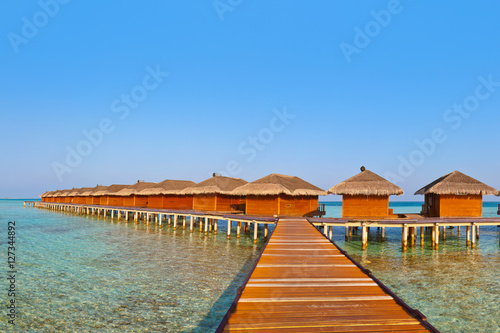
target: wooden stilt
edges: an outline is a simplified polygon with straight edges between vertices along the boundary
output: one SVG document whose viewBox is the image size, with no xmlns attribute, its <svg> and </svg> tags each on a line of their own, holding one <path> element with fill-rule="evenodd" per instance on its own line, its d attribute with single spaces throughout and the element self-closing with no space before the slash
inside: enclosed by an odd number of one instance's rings
<svg viewBox="0 0 500 333">
<path fill-rule="evenodd" d="M 268 224 L 265 224 L 264 227 L 264 236 L 266 240 L 268 237 Z"/>
<path fill-rule="evenodd" d="M 424 247 L 424 227 L 420 227 L 420 246 L 423 247 Z"/>
<path fill-rule="evenodd" d="M 470 238 L 471 232 L 470 228 L 471 229 L 469 225 L 467 226 L 466 227 L 466 246 L 469 246 L 470 244 Z"/>
<path fill-rule="evenodd" d="M 254 229 L 253 242 L 256 243 L 257 243 L 258 227 L 258 223 L 254 221 Z"/>
<path fill-rule="evenodd" d="M 194 216 L 191 215 L 190 218 L 190 232 L 193 233 L 194 221 Z"/>
<path fill-rule="evenodd" d="M 178 217 L 177 215 L 173 215 L 173 230 L 176 230 L 177 228 L 177 223 Z"/>
<path fill-rule="evenodd" d="M 471 248 L 473 249 L 475 248 L 476 238 L 476 225 L 472 224 L 471 233 Z"/>
<path fill-rule="evenodd" d="M 217 235 L 218 223 L 218 219 L 214 219 L 214 235 Z"/>
<path fill-rule="evenodd" d="M 330 226 L 329 231 L 329 233 L 328 237 L 331 241 L 333 238 L 333 226 Z M 267 229 L 267 225 L 266 223 L 266 227 Z"/>
<path fill-rule="evenodd" d="M 367 246 L 368 232 L 367 228 L 364 224 L 362 227 L 362 250 L 366 250 Z"/>
<path fill-rule="evenodd" d="M 237 223 L 237 238 L 240 238 L 241 230 L 241 223 L 239 220 Z"/>
<path fill-rule="evenodd" d="M 479 225 L 476 225 L 476 238 L 478 241 L 479 237 Z"/>
<path fill-rule="evenodd" d="M 181 218 L 183 223 L 182 224 L 182 229 L 185 230 L 186 228 L 186 218 L 188 217 L 184 216 L 179 217 Z"/>
<path fill-rule="evenodd" d="M 403 251 L 405 251 L 407 250 L 408 236 L 408 226 L 405 224 L 404 224 L 402 232 L 402 247 Z"/>
<path fill-rule="evenodd" d="M 384 242 L 385 240 L 385 227 L 382 227 L 381 230 L 381 241 Z"/>
<path fill-rule="evenodd" d="M 227 239 L 230 239 L 231 235 L 231 220 L 227 220 Z"/>
<path fill-rule="evenodd" d="M 435 241 L 435 246 L 437 250 L 439 246 L 439 235 L 440 227 L 437 223 L 436 225 L 435 230 L 435 235 L 434 237 Z"/>
<path fill-rule="evenodd" d="M 205 235 L 208 235 L 208 231 L 209 225 L 208 227 L 209 223 L 209 219 L 205 217 Z"/>
</svg>

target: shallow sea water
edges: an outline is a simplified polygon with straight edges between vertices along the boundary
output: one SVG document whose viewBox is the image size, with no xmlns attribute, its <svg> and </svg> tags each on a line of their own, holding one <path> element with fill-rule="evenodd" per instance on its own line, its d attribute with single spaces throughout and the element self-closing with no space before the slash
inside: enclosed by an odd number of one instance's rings
<svg viewBox="0 0 500 333">
<path fill-rule="evenodd" d="M 225 240 L 225 225 L 219 225 L 219 235 L 206 237 L 196 229 L 193 234 L 179 229 L 175 232 L 171 228 L 98 219 L 23 207 L 22 200 L 0 200 L 0 222 L 6 230 L 7 220 L 17 221 L 16 247 L 18 272 L 17 281 L 18 316 L 15 330 L 6 324 L 6 315 L 0 315 L 0 331 L 29 332 L 213 332 L 234 299 L 236 291 L 246 277 L 263 245 L 263 238 L 255 246 L 248 234 L 239 239 Z M 439 251 L 433 250 L 427 234 L 425 247 L 409 248 L 406 253 L 401 253 L 401 229 L 386 229 L 386 241 L 381 243 L 379 231 L 371 229 L 367 251 L 361 251 L 361 235 L 354 235 L 351 241 L 345 242 L 343 228 L 334 228 L 334 240 L 411 306 L 423 312 L 431 323 L 442 332 L 500 332 L 500 258 L 499 227 L 481 227 L 477 250 L 465 247 L 465 229 L 458 238 L 456 229 L 447 230 L 447 240 L 441 241 Z M 395 212 L 419 213 L 421 203 L 390 203 Z M 327 216 L 341 217 L 341 203 L 327 203 Z M 497 203 L 484 203 L 484 216 L 496 216 Z M 7 304 L 6 281 L 2 280 L 2 304 Z M 0 247 L 6 251 L 6 233 L 0 237 Z"/>
<path fill-rule="evenodd" d="M 405 254 L 401 250 L 401 228 L 386 228 L 386 242 L 381 242 L 381 233 L 374 228 L 370 231 L 367 251 L 361 251 L 361 232 L 346 243 L 344 236 L 344 228 L 334 228 L 334 241 L 365 267 L 371 270 L 373 274 L 412 307 L 421 311 L 436 328 L 442 332 L 473 332 L 500 333 L 500 230 L 497 226 L 480 227 L 480 235 L 476 249 L 472 250 L 465 245 L 465 228 L 461 228 L 460 236 L 457 235 L 457 228 L 446 230 L 446 240 L 440 240 L 439 250 L 432 250 L 431 234 L 425 234 L 425 246 L 421 249 L 418 238 L 417 247 L 409 248 Z M 389 204 L 395 213 L 416 213 L 420 211 L 421 203 L 398 202 Z M 485 202 L 483 206 L 483 216 L 488 217 L 497 216 L 498 203 Z M 341 217 L 341 203 L 327 203 L 327 215 L 334 217 Z"/>
<path fill-rule="evenodd" d="M 226 240 L 226 226 L 219 224 L 219 235 L 204 236 L 197 229 L 192 232 L 167 227 L 112 221 L 23 207 L 22 200 L 0 200 L 0 221 L 5 231 L 8 221 L 16 220 L 17 307 L 18 315 L 15 328 L 7 324 L 6 314 L 0 315 L 0 331 L 41 332 L 213 332 L 234 299 L 237 288 L 241 285 L 252 266 L 263 245 L 263 239 L 254 245 L 250 235 L 244 235 L 239 239 Z M 7 282 L 2 278 L 2 306 L 7 304 Z M 7 232 L 0 238 L 0 247 L 5 254 L 7 249 Z"/>
</svg>

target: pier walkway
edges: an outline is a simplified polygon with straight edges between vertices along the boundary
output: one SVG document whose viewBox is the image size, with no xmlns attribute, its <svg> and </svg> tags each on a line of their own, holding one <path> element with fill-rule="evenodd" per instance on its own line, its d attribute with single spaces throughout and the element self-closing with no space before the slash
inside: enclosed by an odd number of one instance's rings
<svg viewBox="0 0 500 333">
<path fill-rule="evenodd" d="M 419 311 L 412 309 L 361 266 L 320 233 L 316 228 L 305 219 L 280 219 L 265 248 L 245 283 L 238 292 L 235 300 L 216 332 L 250 331 L 255 332 L 438 332 Z"/>
<path fill-rule="evenodd" d="M 24 206 L 62 212 L 70 213 L 79 215 L 92 216 L 128 221 L 133 219 L 137 223 L 140 219 L 146 224 L 152 222 L 161 226 L 163 224 L 172 225 L 175 231 L 180 223 L 183 229 L 189 228 L 190 232 L 194 231 L 196 225 L 200 226 L 198 231 L 203 232 L 207 235 L 210 233 L 217 234 L 218 224 L 220 220 L 227 221 L 227 239 L 231 238 L 232 223 L 236 222 L 236 237 L 240 238 L 241 232 L 250 232 L 250 225 L 253 224 L 253 240 L 256 244 L 258 236 L 259 225 L 263 226 L 264 231 L 263 236 L 267 239 L 269 225 L 275 225 L 277 218 L 271 217 L 264 217 L 235 214 L 227 212 L 184 210 L 174 210 L 139 207 L 115 206 L 94 205 L 65 203 L 57 203 L 34 201 L 25 201 Z"/>
</svg>

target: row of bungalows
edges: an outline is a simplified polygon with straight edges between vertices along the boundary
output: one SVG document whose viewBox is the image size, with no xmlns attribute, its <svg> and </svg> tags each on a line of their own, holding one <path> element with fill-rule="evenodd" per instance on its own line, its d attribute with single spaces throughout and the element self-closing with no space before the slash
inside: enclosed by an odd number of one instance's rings
<svg viewBox="0 0 500 333">
<path fill-rule="evenodd" d="M 216 174 L 212 177 L 197 184 L 191 181 L 179 180 L 167 180 L 157 183 L 139 181 L 132 185 L 117 185 L 103 186 L 99 185 L 94 188 L 48 191 L 41 195 L 42 201 L 53 202 L 126 207 L 143 207 L 161 209 L 228 212 L 236 212 L 254 216 L 307 216 L 322 215 L 319 206 L 319 195 L 342 195 L 342 217 L 350 219 L 385 219 L 398 218 L 389 207 L 389 196 L 404 194 L 401 188 L 376 174 L 362 167 L 360 173 L 334 186 L 327 192 L 297 177 L 278 174 L 272 174 L 249 183 L 239 178 L 224 177 Z M 482 217 L 482 195 L 500 195 L 497 190 L 457 171 L 455 171 L 432 182 L 416 192 L 425 196 L 421 214 L 426 217 Z"/>
<path fill-rule="evenodd" d="M 147 198 L 147 208 L 164 209 L 168 209 L 189 210 L 193 209 L 194 196 L 185 194 L 183 191 L 187 188 L 197 184 L 193 182 L 184 180 L 172 180 L 168 179 L 153 185 L 140 191 L 135 195 Z"/>
<path fill-rule="evenodd" d="M 222 176 L 213 174 L 214 176 L 197 184 L 191 181 L 175 180 L 165 180 L 159 183 L 151 183 L 139 181 L 133 185 L 121 185 L 115 184 L 108 186 L 99 185 L 94 188 L 87 188 L 48 192 L 42 195 L 42 201 L 122 207 L 140 207 L 181 210 L 210 211 L 229 213 L 241 213 L 257 216 L 306 216 L 318 211 L 319 195 L 328 195 L 325 191 L 297 177 L 275 174 L 270 175 L 250 183 L 242 179 Z"/>
<path fill-rule="evenodd" d="M 500 191 L 458 171 L 454 171 L 439 178 L 415 192 L 415 195 L 424 194 L 424 203 L 422 207 L 421 215 L 425 217 L 456 218 L 461 217 L 482 217 L 483 195 L 500 195 Z M 344 218 L 357 219 L 388 219 L 397 217 L 389 207 L 389 195 L 404 195 L 403 190 L 399 187 L 376 174 L 362 167 L 360 173 L 329 189 L 328 194 L 342 195 L 342 214 Z"/>
</svg>

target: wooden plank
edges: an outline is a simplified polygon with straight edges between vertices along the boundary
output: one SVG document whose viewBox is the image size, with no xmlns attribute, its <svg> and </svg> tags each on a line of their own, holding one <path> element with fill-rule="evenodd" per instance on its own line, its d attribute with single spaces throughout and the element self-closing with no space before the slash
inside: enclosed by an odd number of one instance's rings
<svg viewBox="0 0 500 333">
<path fill-rule="evenodd" d="M 376 282 L 321 235 L 319 231 L 302 218 L 294 220 L 280 220 L 272 236 L 240 295 L 236 307 L 224 327 L 224 331 L 280 332 L 430 332 L 419 320 L 415 318 Z"/>
</svg>

